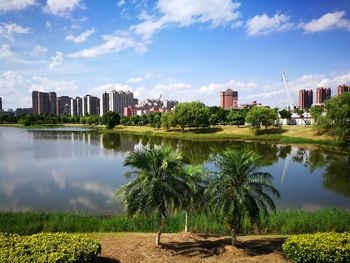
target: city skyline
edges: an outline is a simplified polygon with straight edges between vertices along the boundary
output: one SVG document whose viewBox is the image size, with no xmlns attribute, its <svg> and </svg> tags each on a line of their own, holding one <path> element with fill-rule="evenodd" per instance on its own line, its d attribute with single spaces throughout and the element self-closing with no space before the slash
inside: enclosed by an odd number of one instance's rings
<svg viewBox="0 0 350 263">
<path fill-rule="evenodd" d="M 0 4 L 0 90 L 4 108 L 25 108 L 31 106 L 31 92 L 35 90 L 52 91 L 72 97 L 78 94 L 91 94 L 99 97 L 103 92 L 113 90 L 130 90 L 140 99 L 164 97 L 180 101 L 200 100 L 208 105 L 219 105 L 218 92 L 228 89 L 239 91 L 239 103 L 245 103 L 256 100 L 264 104 L 282 108 L 289 103 L 280 79 L 281 70 L 285 71 L 296 102 L 300 89 L 331 88 L 332 94 L 337 94 L 337 86 L 350 83 L 350 56 L 347 45 L 350 34 L 350 3 L 346 1 L 300 1 L 287 3 L 283 1 L 271 1 L 265 4 L 258 1 L 205 0 L 188 2 L 182 0 L 164 1 L 94 1 L 72 0 L 63 1 L 19 0 Z"/>
</svg>

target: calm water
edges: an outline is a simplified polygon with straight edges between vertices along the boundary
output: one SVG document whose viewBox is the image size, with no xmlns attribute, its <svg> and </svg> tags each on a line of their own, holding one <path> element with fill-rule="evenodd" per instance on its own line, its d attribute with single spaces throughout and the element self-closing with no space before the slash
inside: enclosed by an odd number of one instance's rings
<svg viewBox="0 0 350 263">
<path fill-rule="evenodd" d="M 162 138 L 151 138 L 133 135 L 107 134 L 103 135 L 93 131 L 76 130 L 27 130 L 14 128 L 0 127 L 0 210 L 35 210 L 48 211 L 53 210 L 113 213 L 119 210 L 117 202 L 114 198 L 114 191 L 122 184 L 128 181 L 123 175 L 129 168 L 123 166 L 123 161 L 129 152 L 135 148 L 143 145 L 152 144 L 170 145 L 183 151 L 187 159 L 192 163 L 204 163 L 208 169 L 214 169 L 213 164 L 207 161 L 211 154 L 230 148 L 253 150 L 264 156 L 264 166 L 262 170 L 271 173 L 274 177 L 274 185 L 281 193 L 281 198 L 275 201 L 279 209 L 290 208 L 300 208 L 310 210 L 322 207 L 331 207 L 350 208 L 350 157 L 349 152 L 331 151 L 323 147 L 312 146 L 305 148 L 254 142 L 193 142 Z"/>
</svg>

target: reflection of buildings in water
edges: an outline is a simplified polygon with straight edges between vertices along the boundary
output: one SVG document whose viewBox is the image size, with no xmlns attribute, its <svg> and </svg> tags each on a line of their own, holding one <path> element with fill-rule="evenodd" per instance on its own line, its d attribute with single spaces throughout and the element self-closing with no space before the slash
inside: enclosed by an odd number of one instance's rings
<svg viewBox="0 0 350 263">
<path fill-rule="evenodd" d="M 283 184 L 287 173 L 290 162 L 292 159 L 297 153 L 297 149 L 298 148 L 289 146 L 289 152 L 284 159 L 285 159 L 284 165 L 282 170 L 281 173 L 281 183 Z M 280 149 L 279 148 L 281 154 L 281 147 Z"/>
</svg>

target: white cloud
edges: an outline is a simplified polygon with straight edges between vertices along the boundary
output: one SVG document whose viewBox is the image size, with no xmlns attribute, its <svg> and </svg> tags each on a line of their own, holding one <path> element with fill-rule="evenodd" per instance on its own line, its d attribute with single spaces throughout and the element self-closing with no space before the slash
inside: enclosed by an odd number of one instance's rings
<svg viewBox="0 0 350 263">
<path fill-rule="evenodd" d="M 125 84 L 117 83 L 109 83 L 107 84 L 101 85 L 96 87 L 90 88 L 87 93 L 89 94 L 93 94 L 98 95 L 98 96 L 104 92 L 108 92 L 113 90 L 120 91 L 132 91 L 133 93 L 134 89 L 130 86 Z"/>
<path fill-rule="evenodd" d="M 62 80 L 52 79 L 44 77 L 38 76 L 26 77 L 21 75 L 16 72 L 12 71 L 7 71 L 0 74 L 0 97 L 3 97 L 3 102 L 6 107 L 16 108 L 19 107 L 31 107 L 31 91 L 35 90 L 46 91 L 56 91 L 57 93 L 64 94 L 70 96 L 77 96 L 77 85 L 75 81 L 67 80 Z"/>
<path fill-rule="evenodd" d="M 160 12 L 164 14 L 162 19 L 169 23 L 177 23 L 183 26 L 187 26 L 194 23 L 202 23 L 209 22 L 212 26 L 216 27 L 222 24 L 226 24 L 235 20 L 241 15 L 237 10 L 241 4 L 230 0 L 194 0 L 190 1 L 184 0 L 174 0 L 170 1 L 166 0 L 158 0 L 157 7 Z"/>
<path fill-rule="evenodd" d="M 11 51 L 10 46 L 6 44 L 2 44 L 0 47 L 0 58 L 5 59 L 10 62 L 18 64 L 23 64 L 27 65 L 40 64 L 46 63 L 46 61 L 40 60 L 28 60 L 24 58 Z"/>
<path fill-rule="evenodd" d="M 100 45 L 85 49 L 82 50 L 68 55 L 70 57 L 76 58 L 81 57 L 90 58 L 95 57 L 109 53 L 112 53 L 119 52 L 128 48 L 133 47 L 137 49 L 138 45 L 134 40 L 127 36 L 123 35 L 104 35 L 103 37 L 104 43 Z"/>
<path fill-rule="evenodd" d="M 81 5 L 81 0 L 47 0 L 47 4 L 44 9 L 44 11 L 50 13 L 54 15 L 62 16 L 66 16 L 70 14 L 74 9 L 79 8 L 83 8 L 82 3 Z"/>
<path fill-rule="evenodd" d="M 155 33 L 163 28 L 165 24 L 165 22 L 161 20 L 147 20 L 143 22 L 136 25 L 132 25 L 130 28 L 130 30 L 134 32 L 137 35 L 141 36 L 145 39 L 148 39 L 152 37 Z"/>
<path fill-rule="evenodd" d="M 0 26 L 0 36 L 1 36 L 10 40 L 14 40 L 14 36 L 20 34 L 27 34 L 29 33 L 29 29 L 16 24 L 17 23 L 2 23 Z"/>
<path fill-rule="evenodd" d="M 117 3 L 118 6 L 120 7 L 124 5 L 125 5 L 125 0 L 119 0 Z"/>
<path fill-rule="evenodd" d="M 45 55 L 48 49 L 45 47 L 40 46 L 42 45 L 38 45 L 34 47 L 31 53 L 32 56 L 41 56 Z"/>
<path fill-rule="evenodd" d="M 24 9 L 30 6 L 32 6 L 36 4 L 36 0 L 0 0 L 0 12 L 4 12 L 4 13 L 9 11 L 20 10 Z"/>
<path fill-rule="evenodd" d="M 63 53 L 58 51 L 56 51 L 56 55 L 52 57 L 51 58 L 51 63 L 49 65 L 50 70 L 51 70 L 58 66 L 62 64 L 64 60 L 63 55 Z"/>
<path fill-rule="evenodd" d="M 52 29 L 52 26 L 50 22 L 48 21 L 46 21 L 45 25 L 45 29 L 47 29 L 50 33 Z"/>
<path fill-rule="evenodd" d="M 241 26 L 242 22 L 234 23 L 240 16 L 238 10 L 240 3 L 229 0 L 194 0 L 190 1 L 184 0 L 174 0 L 170 1 L 164 0 L 159 0 L 156 6 L 157 10 L 161 15 L 157 17 L 148 15 L 143 10 L 139 18 L 144 21 L 130 26 L 127 33 L 110 35 L 103 36 L 104 43 L 100 45 L 69 54 L 70 57 L 95 57 L 109 53 L 119 52 L 128 48 L 133 48 L 136 52 L 143 53 L 147 51 L 148 45 L 152 43 L 151 39 L 154 34 L 159 31 L 170 25 L 180 26 L 189 26 L 195 23 L 207 23 L 212 27 L 216 27 L 222 25 L 228 25 L 233 23 L 232 27 L 237 27 Z"/>
<path fill-rule="evenodd" d="M 67 80 L 59 80 L 38 76 L 34 76 L 28 81 L 32 84 L 30 86 L 30 91 L 37 90 L 48 92 L 50 91 L 54 91 L 57 93 L 64 94 L 68 96 L 76 96 L 77 89 L 77 85 L 75 81 Z"/>
<path fill-rule="evenodd" d="M 350 30 L 350 20 L 344 18 L 345 14 L 345 11 L 337 11 L 335 12 L 326 14 L 317 19 L 312 20 L 306 24 L 302 23 L 300 26 L 304 29 L 306 33 L 311 33 L 325 31 L 335 29 L 343 29 Z"/>
<path fill-rule="evenodd" d="M 2 44 L 0 47 L 0 58 L 8 58 L 13 56 L 14 55 L 10 49 L 9 45 L 5 44 Z"/>
<path fill-rule="evenodd" d="M 72 42 L 78 43 L 82 43 L 86 41 L 88 37 L 90 37 L 92 34 L 96 32 L 94 28 L 92 28 L 90 29 L 85 31 L 79 35 L 75 36 L 73 35 L 69 35 L 65 37 L 65 40 L 74 41 Z"/>
<path fill-rule="evenodd" d="M 293 28 L 294 24 L 289 22 L 290 18 L 291 17 L 281 14 L 276 14 L 272 17 L 270 17 L 266 14 L 262 14 L 264 15 L 257 15 L 252 18 L 249 19 L 246 23 L 246 33 L 250 36 L 256 36 L 267 35 L 273 32 L 280 32 L 288 30 Z"/>
<path fill-rule="evenodd" d="M 127 83 L 138 83 L 144 81 L 144 80 L 149 78 L 153 75 L 149 74 L 146 74 L 148 75 L 142 76 L 129 78 L 127 81 Z"/>
</svg>

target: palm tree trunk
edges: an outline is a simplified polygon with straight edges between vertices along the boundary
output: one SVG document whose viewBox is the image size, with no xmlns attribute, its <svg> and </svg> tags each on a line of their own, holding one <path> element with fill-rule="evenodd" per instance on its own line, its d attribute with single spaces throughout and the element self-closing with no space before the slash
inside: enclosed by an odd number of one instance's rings
<svg viewBox="0 0 350 263">
<path fill-rule="evenodd" d="M 188 232 L 188 210 L 186 210 L 185 215 L 185 232 Z"/>
<path fill-rule="evenodd" d="M 235 229 L 234 226 L 231 230 L 232 245 L 233 246 L 237 246 L 237 234 Z"/>
<path fill-rule="evenodd" d="M 160 225 L 159 230 L 158 230 L 156 238 L 156 244 L 158 247 L 161 243 L 161 234 L 163 230 L 165 222 L 164 224 L 164 218 L 162 215 L 160 222 L 161 220 Z"/>
</svg>

